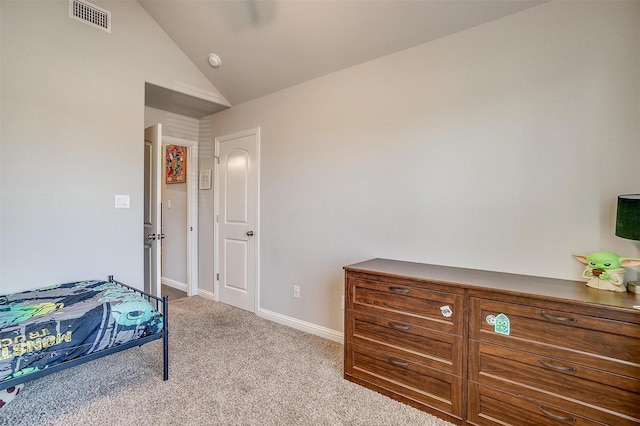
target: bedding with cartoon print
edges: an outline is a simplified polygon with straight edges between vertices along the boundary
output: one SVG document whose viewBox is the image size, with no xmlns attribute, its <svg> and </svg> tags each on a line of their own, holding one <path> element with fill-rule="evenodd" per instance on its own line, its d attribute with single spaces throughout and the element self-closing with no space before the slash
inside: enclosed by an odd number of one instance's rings
<svg viewBox="0 0 640 426">
<path fill-rule="evenodd" d="M 0 296 L 0 381 L 8 380 L 44 369 L 50 366 L 160 332 L 163 327 L 163 317 L 150 303 L 138 294 L 113 282 L 95 280 L 63 284 L 26 292 Z"/>
</svg>

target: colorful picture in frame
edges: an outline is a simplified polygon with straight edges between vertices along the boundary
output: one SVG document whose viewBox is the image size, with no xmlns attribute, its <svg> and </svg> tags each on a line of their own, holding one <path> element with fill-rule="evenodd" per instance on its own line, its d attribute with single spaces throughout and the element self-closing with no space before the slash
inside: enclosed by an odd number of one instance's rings
<svg viewBox="0 0 640 426">
<path fill-rule="evenodd" d="M 165 149 L 166 166 L 165 183 L 169 184 L 176 183 L 182 183 L 186 182 L 186 171 L 187 147 L 185 147 L 174 145 L 167 145 Z"/>
</svg>

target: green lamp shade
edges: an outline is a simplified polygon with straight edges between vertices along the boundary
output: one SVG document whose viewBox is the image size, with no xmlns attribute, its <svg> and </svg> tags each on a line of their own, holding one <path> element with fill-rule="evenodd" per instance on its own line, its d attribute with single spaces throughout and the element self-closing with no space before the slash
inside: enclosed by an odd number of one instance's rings
<svg viewBox="0 0 640 426">
<path fill-rule="evenodd" d="M 640 240 L 640 194 L 628 194 L 618 196 L 616 227 L 615 235 L 623 238 L 635 240 Z"/>
</svg>

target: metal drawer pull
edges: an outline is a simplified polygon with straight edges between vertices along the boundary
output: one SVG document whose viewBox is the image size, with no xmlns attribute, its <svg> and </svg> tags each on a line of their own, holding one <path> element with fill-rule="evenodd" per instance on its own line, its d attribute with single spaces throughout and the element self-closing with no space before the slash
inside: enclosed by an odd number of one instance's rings
<svg viewBox="0 0 640 426">
<path fill-rule="evenodd" d="M 393 287 L 389 287 L 389 290 L 395 292 L 407 294 L 411 291 L 410 290 L 406 288 Z"/>
<path fill-rule="evenodd" d="M 391 358 L 387 358 L 387 361 L 392 364 L 399 367 L 408 367 L 410 363 L 406 362 L 402 362 L 396 361 Z"/>
<path fill-rule="evenodd" d="M 576 420 L 575 418 L 571 417 L 566 417 L 557 415 L 550 412 L 546 410 L 540 406 L 537 406 L 537 409 L 542 413 L 548 416 L 557 420 L 564 421 L 575 422 Z"/>
<path fill-rule="evenodd" d="M 572 367 L 568 367 L 558 366 L 552 364 L 544 361 L 545 360 L 538 360 L 537 362 L 543 366 L 546 367 L 562 371 L 566 371 L 575 372 L 577 368 Z"/>
<path fill-rule="evenodd" d="M 578 321 L 574 318 L 568 317 L 560 317 L 554 316 L 547 314 L 544 312 L 540 312 L 539 315 L 540 316 L 544 318 L 553 320 L 570 322 L 574 322 Z"/>
<path fill-rule="evenodd" d="M 388 325 L 389 327 L 394 329 L 399 330 L 405 331 L 410 329 L 410 326 L 406 325 L 403 325 L 395 324 L 391 322 L 389 322 Z"/>
</svg>

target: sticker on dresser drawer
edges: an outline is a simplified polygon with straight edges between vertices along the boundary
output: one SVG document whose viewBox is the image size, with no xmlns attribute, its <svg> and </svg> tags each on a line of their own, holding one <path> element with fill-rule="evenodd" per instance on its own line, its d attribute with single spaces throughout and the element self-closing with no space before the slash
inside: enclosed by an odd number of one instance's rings
<svg viewBox="0 0 640 426">
<path fill-rule="evenodd" d="M 491 314 L 490 314 L 486 316 L 485 320 L 489 326 L 495 326 L 496 320 L 496 316 Z"/>
<path fill-rule="evenodd" d="M 501 313 L 496 316 L 492 314 L 487 315 L 485 319 L 486 323 L 494 328 L 494 332 L 499 334 L 510 335 L 510 320 L 505 314 Z"/>
<path fill-rule="evenodd" d="M 536 306 L 518 304 L 478 298 L 470 298 L 469 309 L 469 339 L 497 344 L 524 351 L 556 358 L 630 377 L 640 378 L 640 333 L 637 324 L 614 320 L 604 315 L 598 317 L 570 311 L 549 310 Z M 509 336 L 496 333 L 495 324 L 491 326 L 490 316 L 496 316 L 501 313 L 507 315 L 510 322 Z"/>
<path fill-rule="evenodd" d="M 349 277 L 346 282 L 349 296 L 348 310 L 352 310 L 393 319 L 399 315 L 410 316 L 413 324 L 445 332 L 461 335 L 463 331 L 463 296 L 458 294 L 446 292 L 418 286 L 401 285 L 391 281 L 378 281 L 353 277 Z"/>
<path fill-rule="evenodd" d="M 451 306 L 446 305 L 445 306 L 441 306 L 440 309 L 442 313 L 442 315 L 446 318 L 448 318 L 452 316 L 453 312 L 450 307 Z"/>
<path fill-rule="evenodd" d="M 510 321 L 508 317 L 503 313 L 499 313 L 495 318 L 494 332 L 500 334 L 506 335 L 510 335 Z"/>
</svg>

